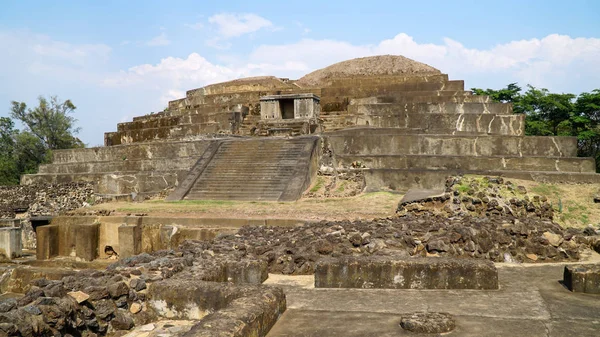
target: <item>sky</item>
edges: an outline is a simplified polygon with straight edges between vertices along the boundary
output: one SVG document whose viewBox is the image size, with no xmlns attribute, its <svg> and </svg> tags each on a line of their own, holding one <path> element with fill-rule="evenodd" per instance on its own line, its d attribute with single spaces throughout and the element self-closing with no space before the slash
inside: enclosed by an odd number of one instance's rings
<svg viewBox="0 0 600 337">
<path fill-rule="evenodd" d="M 78 136 L 89 146 L 102 145 L 104 132 L 116 131 L 116 123 L 131 121 L 133 117 L 163 110 L 169 101 L 184 97 L 186 91 L 209 84 L 248 76 L 271 75 L 296 79 L 312 71 L 346 59 L 383 54 L 402 55 L 438 68 L 452 79 L 464 79 L 466 88 L 501 88 L 510 83 L 529 84 L 556 92 L 582 93 L 600 88 L 600 1 L 509 0 L 499 1 L 376 1 L 293 1 L 152 1 L 59 1 L 0 0 L 0 116 L 9 116 L 10 101 L 22 101 L 34 107 L 40 95 L 70 99 L 77 107 L 74 115 L 81 130 Z"/>
</svg>

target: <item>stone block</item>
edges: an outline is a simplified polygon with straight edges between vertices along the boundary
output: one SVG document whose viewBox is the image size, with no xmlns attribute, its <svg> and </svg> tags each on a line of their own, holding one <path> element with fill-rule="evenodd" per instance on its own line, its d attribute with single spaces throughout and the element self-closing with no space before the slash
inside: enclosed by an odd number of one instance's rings
<svg viewBox="0 0 600 337">
<path fill-rule="evenodd" d="M 171 319 L 201 319 L 212 312 L 219 310 L 227 306 L 231 301 L 239 296 L 236 288 L 231 286 L 226 283 L 214 282 L 189 282 L 188 280 L 174 279 L 169 279 L 153 283 L 148 292 L 149 302 L 150 306 L 156 311 L 159 316 Z"/>
<path fill-rule="evenodd" d="M 0 227 L 0 254 L 4 254 L 8 258 L 13 258 L 20 257 L 22 253 L 21 231 L 21 227 Z"/>
<path fill-rule="evenodd" d="M 566 287 L 573 292 L 600 294 L 600 265 L 581 265 L 565 266 L 563 278 L 563 282 Z"/>
<path fill-rule="evenodd" d="M 188 279 L 178 279 L 174 278 L 153 283 L 148 292 L 148 303 L 160 317 L 174 319 L 199 320 L 187 335 L 192 336 L 266 336 L 271 328 L 286 309 L 286 299 L 282 289 L 274 287 L 250 286 L 240 286 L 227 283 L 195 281 L 190 283 Z"/>
<path fill-rule="evenodd" d="M 492 261 L 465 259 L 435 258 L 420 258 L 398 259 L 387 257 L 345 257 L 338 259 L 328 259 L 322 260 L 317 264 L 315 272 L 315 288 L 375 288 L 400 289 L 498 289 L 498 273 Z"/>
<path fill-rule="evenodd" d="M 99 224 L 85 224 L 77 226 L 76 232 L 75 249 L 76 253 L 76 257 L 86 261 L 91 261 L 97 258 L 98 254 L 99 228 Z"/>
<path fill-rule="evenodd" d="M 36 233 L 37 242 L 36 247 L 36 256 L 37 260 L 46 260 L 59 255 L 59 226 L 55 225 L 47 225 L 38 227 L 37 226 Z"/>
<path fill-rule="evenodd" d="M 20 219 L 0 219 L 0 227 L 19 227 L 20 225 Z"/>
<path fill-rule="evenodd" d="M 118 229 L 118 233 L 119 247 L 120 251 L 118 253 L 121 258 L 125 258 L 139 254 L 142 252 L 142 231 L 140 225 L 130 225 L 122 224 Z"/>
</svg>

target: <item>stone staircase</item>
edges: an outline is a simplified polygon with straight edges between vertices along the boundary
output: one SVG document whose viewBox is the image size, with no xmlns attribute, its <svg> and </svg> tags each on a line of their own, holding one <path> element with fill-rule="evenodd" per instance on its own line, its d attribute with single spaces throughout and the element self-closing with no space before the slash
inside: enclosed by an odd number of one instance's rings
<svg viewBox="0 0 600 337">
<path fill-rule="evenodd" d="M 197 164 L 198 169 L 192 169 L 189 174 L 194 176 L 186 180 L 166 199 L 171 200 L 185 199 L 190 200 L 210 199 L 217 200 L 255 200 L 286 201 L 297 200 L 310 184 L 311 180 L 317 169 L 317 145 L 319 141 L 319 137 L 299 137 L 291 139 L 278 138 L 262 139 L 243 139 L 232 141 L 222 141 L 218 148 L 213 149 L 214 153 L 202 157 Z"/>
</svg>

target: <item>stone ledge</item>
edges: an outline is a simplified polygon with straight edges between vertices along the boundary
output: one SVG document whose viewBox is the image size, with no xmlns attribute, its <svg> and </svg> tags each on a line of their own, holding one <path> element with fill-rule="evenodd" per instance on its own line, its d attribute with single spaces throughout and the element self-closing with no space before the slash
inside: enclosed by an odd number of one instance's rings
<svg viewBox="0 0 600 337">
<path fill-rule="evenodd" d="M 600 265 L 593 265 L 585 265 L 565 266 L 563 280 L 564 285 L 572 292 L 576 292 L 600 294 Z"/>
<path fill-rule="evenodd" d="M 465 259 L 429 258 L 397 259 L 393 257 L 349 257 L 337 259 L 330 259 L 322 260 L 317 264 L 315 274 L 315 288 L 375 288 L 398 289 L 498 289 L 498 273 L 493 263 L 489 261 Z"/>
<path fill-rule="evenodd" d="M 200 320 L 185 336 L 265 336 L 281 315 L 286 309 L 286 299 L 282 289 L 262 286 L 234 285 L 226 283 L 210 282 L 190 282 L 186 279 L 177 278 L 158 282 L 151 286 L 149 294 L 149 303 L 159 315 L 168 318 Z"/>
</svg>

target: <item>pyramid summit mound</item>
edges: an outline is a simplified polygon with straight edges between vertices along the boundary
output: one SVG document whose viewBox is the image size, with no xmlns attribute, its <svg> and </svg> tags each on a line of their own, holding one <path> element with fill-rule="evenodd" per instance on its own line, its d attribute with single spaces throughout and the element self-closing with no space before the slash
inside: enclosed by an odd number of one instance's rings
<svg viewBox="0 0 600 337">
<path fill-rule="evenodd" d="M 302 87 L 306 87 L 327 86 L 332 79 L 339 78 L 388 75 L 420 75 L 441 74 L 440 70 L 423 63 L 398 55 L 380 55 L 353 59 L 337 63 L 310 73 L 299 79 L 296 84 Z"/>
</svg>

